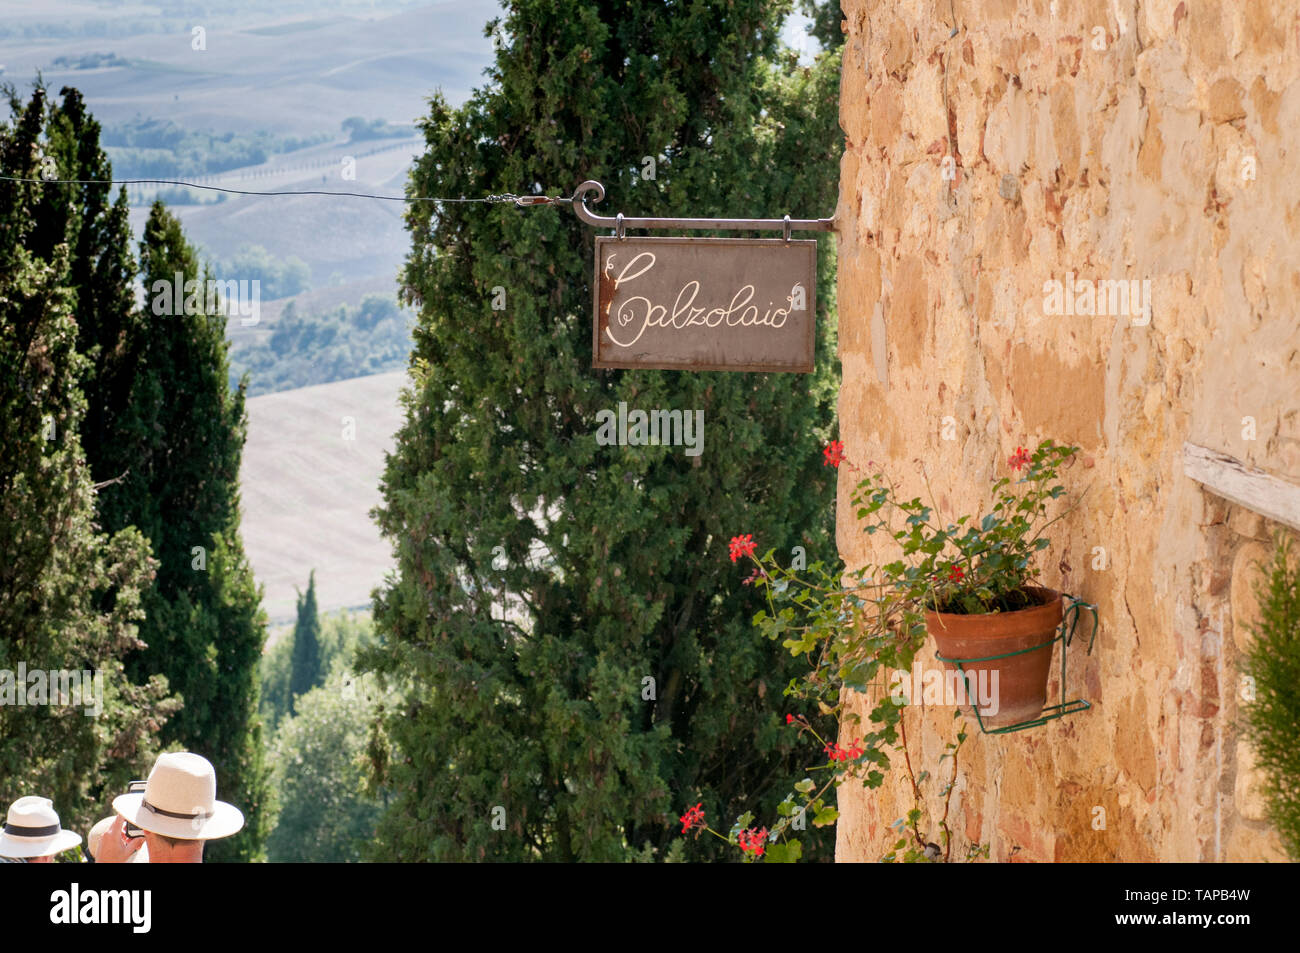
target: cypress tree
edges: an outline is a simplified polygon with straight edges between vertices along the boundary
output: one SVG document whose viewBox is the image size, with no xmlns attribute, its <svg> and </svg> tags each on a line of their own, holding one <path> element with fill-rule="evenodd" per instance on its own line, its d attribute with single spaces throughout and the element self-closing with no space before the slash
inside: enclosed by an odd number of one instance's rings
<svg viewBox="0 0 1300 953">
<path fill-rule="evenodd" d="M 320 627 L 314 583 L 314 569 L 309 576 L 309 585 L 305 594 L 299 593 L 297 600 L 297 616 L 294 630 L 289 692 L 290 712 L 295 712 L 295 699 L 321 684 L 323 680 L 320 640 Z"/>
<path fill-rule="evenodd" d="M 68 201 L 72 186 L 0 181 L 0 416 L 5 422 L 4 454 L 0 454 L 0 642 L 0 669 L 96 671 L 102 682 L 102 711 L 88 718 L 81 707 L 0 700 L 0 803 L 34 792 L 53 798 L 66 827 L 83 828 L 97 819 L 103 803 L 149 766 L 156 753 L 157 733 L 178 706 L 163 678 L 131 679 L 122 659 L 142 646 L 137 630 L 152 568 L 147 540 L 133 527 L 102 534 L 96 524 L 96 492 L 78 434 L 87 406 L 79 385 L 89 361 L 77 352 L 78 327 L 69 231 L 41 213 Z M 68 177 L 56 163 L 52 169 L 40 160 L 58 153 L 45 138 L 46 93 L 38 86 L 26 108 L 9 89 L 12 122 L 0 126 L 0 169 L 6 175 Z"/>
<path fill-rule="evenodd" d="M 133 286 L 137 266 L 131 250 L 128 197 L 124 187 L 109 204 L 111 165 L 99 145 L 100 125 L 91 116 L 78 89 L 64 87 L 60 103 L 51 105 L 47 126 L 49 151 L 58 158 L 62 178 L 79 179 L 82 183 L 45 190 L 38 218 L 47 225 L 47 235 L 65 234 L 71 244 L 70 283 L 76 298 L 77 348 L 87 359 L 79 384 L 87 400 L 87 411 L 81 425 L 82 441 L 95 479 L 103 484 L 98 503 L 101 520 L 110 530 L 133 524 L 135 512 L 129 480 L 135 446 L 123 439 L 116 420 L 130 403 L 130 393 L 147 331 L 147 318 L 136 306 Z"/>
<path fill-rule="evenodd" d="M 209 276 L 184 236 L 179 221 L 158 202 L 153 203 L 140 245 L 140 272 L 146 292 L 145 330 L 133 371 L 128 403 L 113 415 L 110 433 L 130 454 L 130 472 L 122 481 L 121 517 L 139 527 L 151 539 L 159 564 L 154 586 L 146 598 L 147 617 L 141 629 L 149 648 L 133 660 L 137 672 L 163 673 L 184 698 L 185 706 L 164 732 L 164 739 L 203 753 L 217 768 L 218 789 L 246 813 L 246 826 L 236 837 L 213 844 L 208 856 L 213 860 L 260 859 L 269 820 L 264 809 L 268 788 L 257 702 L 257 668 L 265 638 L 265 616 L 239 534 L 238 473 L 247 424 L 243 382 L 233 394 L 229 388 L 225 316 L 207 312 L 206 292 L 197 313 L 172 314 L 159 297 L 171 299 L 174 282 L 197 282 L 202 293 Z"/>
<path fill-rule="evenodd" d="M 759 640 L 749 623 L 759 603 L 726 553 L 729 537 L 752 532 L 761 550 L 829 552 L 833 477 L 819 456 L 834 415 L 833 254 L 828 235 L 820 239 L 817 370 L 812 376 L 592 370 L 591 361 L 593 233 L 566 209 L 413 204 L 407 213 L 413 244 L 402 279 L 407 300 L 420 307 L 404 424 L 388 464 L 377 518 L 397 553 L 398 573 L 376 596 L 375 619 L 383 644 L 363 654 L 363 663 L 406 688 L 404 702 L 374 724 L 373 779 L 396 792 L 378 835 L 382 860 L 609 860 L 669 856 L 684 806 L 700 802 L 723 829 L 743 810 L 772 811 L 801 775 L 806 756 L 785 724 L 782 690 L 800 669 L 783 647 Z M 413 196 L 469 196 L 533 190 L 565 195 L 587 178 L 607 187 L 606 214 L 817 217 L 833 209 L 841 138 L 837 127 L 838 53 L 827 53 L 809 70 L 778 49 L 777 35 L 789 3 L 754 0 L 690 4 L 596 0 L 517 0 L 489 30 L 502 38 L 489 84 L 455 111 L 436 94 L 423 125 L 428 147 L 410 177 Z M 704 410 L 705 453 L 691 459 L 675 447 L 599 447 L 594 415 L 623 401 L 642 409 Z M 739 853 L 702 838 L 688 847 L 693 858 L 735 858 Z M 829 831 L 811 831 L 805 857 L 827 859 L 833 846 Z M 506 309 L 493 310 L 494 288 L 505 290 Z"/>
<path fill-rule="evenodd" d="M 57 164 L 59 177 L 81 183 L 36 187 L 30 247 L 44 257 L 63 244 L 70 248 L 68 274 L 80 361 L 78 384 L 89 409 L 80 419 L 80 435 L 91 477 L 99 485 L 98 518 L 108 533 L 135 526 L 149 542 L 157 562 L 152 584 L 141 594 L 140 650 L 128 659 L 128 672 L 138 682 L 159 675 L 183 699 L 183 708 L 160 730 L 160 742 L 199 751 L 215 763 L 220 791 L 244 810 L 250 820 L 236 838 L 212 845 L 209 860 L 261 857 L 268 819 L 261 809 L 268 789 L 257 709 L 257 665 L 266 633 L 259 596 L 239 538 L 238 473 L 246 427 L 243 384 L 231 394 L 223 315 L 210 313 L 204 292 L 193 299 L 201 306 L 173 315 L 171 284 L 207 279 L 177 220 L 156 201 L 146 222 L 138 264 L 131 254 L 125 189 L 109 204 L 111 167 L 99 144 L 99 124 L 88 114 L 79 91 L 65 87 L 46 117 L 44 150 Z M 133 283 L 138 274 L 147 292 L 144 308 L 136 305 Z M 193 303 L 183 287 L 181 301 Z"/>
</svg>

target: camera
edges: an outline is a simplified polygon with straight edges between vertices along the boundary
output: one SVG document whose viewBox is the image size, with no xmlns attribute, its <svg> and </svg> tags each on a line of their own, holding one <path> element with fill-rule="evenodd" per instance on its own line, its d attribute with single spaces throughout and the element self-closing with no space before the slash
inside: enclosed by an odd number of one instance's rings
<svg viewBox="0 0 1300 953">
<path fill-rule="evenodd" d="M 129 783 L 127 793 L 130 794 L 144 792 L 146 785 L 146 781 L 142 780 L 134 780 Z M 144 831 L 128 822 L 124 826 L 124 830 L 127 836 L 131 838 L 143 837 Z"/>
</svg>

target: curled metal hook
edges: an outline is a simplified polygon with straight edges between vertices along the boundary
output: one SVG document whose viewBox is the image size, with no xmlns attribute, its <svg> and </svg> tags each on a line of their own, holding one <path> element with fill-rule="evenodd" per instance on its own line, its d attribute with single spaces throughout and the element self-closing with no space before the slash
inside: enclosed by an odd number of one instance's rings
<svg viewBox="0 0 1300 953">
<path fill-rule="evenodd" d="M 581 220 L 590 225 L 601 225 L 600 216 L 596 216 L 587 209 L 585 196 L 590 193 L 594 194 L 593 202 L 601 202 L 605 197 L 605 190 L 602 184 L 594 180 L 586 180 L 577 186 L 570 200 L 575 212 Z"/>
</svg>

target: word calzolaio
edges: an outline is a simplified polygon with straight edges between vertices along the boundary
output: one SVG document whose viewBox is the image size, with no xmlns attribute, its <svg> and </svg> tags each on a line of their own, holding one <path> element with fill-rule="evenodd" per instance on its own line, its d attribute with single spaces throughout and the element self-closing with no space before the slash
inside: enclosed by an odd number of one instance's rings
<svg viewBox="0 0 1300 953">
<path fill-rule="evenodd" d="M 816 242 L 775 239 L 652 238 L 600 238 L 596 240 L 595 316 L 592 365 L 598 368 L 657 368 L 664 369 L 811 372 L 814 364 Z"/>
</svg>

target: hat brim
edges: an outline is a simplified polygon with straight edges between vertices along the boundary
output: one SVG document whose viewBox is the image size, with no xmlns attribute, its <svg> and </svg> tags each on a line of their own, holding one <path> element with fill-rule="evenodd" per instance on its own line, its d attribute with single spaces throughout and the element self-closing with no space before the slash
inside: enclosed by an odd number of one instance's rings
<svg viewBox="0 0 1300 953">
<path fill-rule="evenodd" d="M 57 854 L 80 845 L 82 838 L 75 832 L 61 829 L 58 833 L 40 838 L 16 837 L 6 833 L 0 833 L 0 856 L 25 859 Z"/>
<path fill-rule="evenodd" d="M 244 816 L 238 808 L 225 802 L 215 801 L 213 813 L 203 819 L 175 818 L 157 814 L 143 806 L 144 793 L 134 793 L 119 796 L 113 800 L 113 809 L 130 823 L 146 831 L 180 840 L 210 840 L 223 838 L 237 833 L 244 826 Z"/>
</svg>

